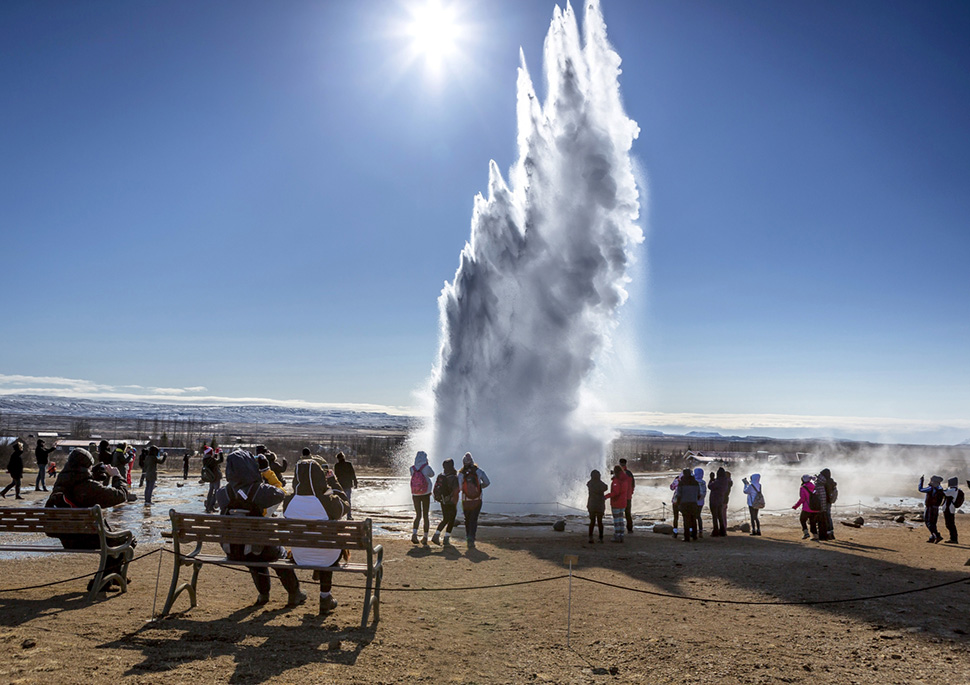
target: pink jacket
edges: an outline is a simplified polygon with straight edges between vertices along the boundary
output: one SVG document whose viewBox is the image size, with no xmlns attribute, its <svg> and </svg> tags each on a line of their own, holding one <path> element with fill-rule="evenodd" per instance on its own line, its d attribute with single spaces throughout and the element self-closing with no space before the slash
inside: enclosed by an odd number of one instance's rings
<svg viewBox="0 0 970 685">
<path fill-rule="evenodd" d="M 811 513 L 819 513 L 809 507 L 809 497 L 814 491 L 815 487 L 813 483 L 808 482 L 801 485 L 799 499 L 792 507 L 794 509 L 801 507 L 804 512 Z"/>
<path fill-rule="evenodd" d="M 631 497 L 629 478 L 624 474 L 619 477 L 615 476 L 612 478 L 610 491 L 605 495 L 611 500 L 611 508 L 616 509 L 624 509 Z"/>
</svg>

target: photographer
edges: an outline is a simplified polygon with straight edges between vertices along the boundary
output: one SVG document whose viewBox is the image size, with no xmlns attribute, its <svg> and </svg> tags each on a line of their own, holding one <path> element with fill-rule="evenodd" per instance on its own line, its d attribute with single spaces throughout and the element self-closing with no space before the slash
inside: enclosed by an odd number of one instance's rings
<svg viewBox="0 0 970 685">
<path fill-rule="evenodd" d="M 118 468 L 100 463 L 96 465 L 91 453 L 81 448 L 71 451 L 64 469 L 57 478 L 45 507 L 68 508 L 85 508 L 98 505 L 104 509 L 128 502 L 128 493 Z M 50 535 L 58 538 L 66 549 L 100 549 L 100 542 L 98 534 L 84 534 Z M 122 555 L 108 558 L 105 568 L 105 574 L 120 573 L 123 560 Z M 108 543 L 113 546 L 120 544 L 131 537 L 131 531 L 112 532 L 107 533 Z"/>
</svg>

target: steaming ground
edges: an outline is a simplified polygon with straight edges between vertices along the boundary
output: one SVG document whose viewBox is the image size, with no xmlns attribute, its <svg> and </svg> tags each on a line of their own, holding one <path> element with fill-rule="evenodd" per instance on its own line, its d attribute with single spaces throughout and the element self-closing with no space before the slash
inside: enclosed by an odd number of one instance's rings
<svg viewBox="0 0 970 685">
<path fill-rule="evenodd" d="M 620 59 L 609 44 L 597 0 L 586 5 L 582 40 L 573 9 L 556 10 L 543 48 L 547 97 L 541 105 L 524 61 L 519 69 L 517 107 L 519 156 L 507 185 L 494 161 L 489 166 L 488 198 L 476 197 L 471 232 L 453 282 L 446 284 L 439 299 L 442 346 L 432 378 L 433 410 L 433 464 L 472 451 L 492 479 L 491 498 L 509 502 L 556 502 L 572 489 L 576 474 L 603 465 L 610 432 L 590 420 L 594 402 L 587 386 L 596 359 L 608 346 L 618 310 L 627 296 L 628 269 L 643 235 L 638 225 L 639 201 L 630 150 L 639 128 L 623 111 L 618 84 Z"/>
</svg>

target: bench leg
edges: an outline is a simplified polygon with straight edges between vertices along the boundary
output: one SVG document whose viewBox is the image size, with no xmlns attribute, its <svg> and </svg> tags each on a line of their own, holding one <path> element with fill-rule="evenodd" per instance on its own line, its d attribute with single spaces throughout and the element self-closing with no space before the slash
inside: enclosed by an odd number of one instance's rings
<svg viewBox="0 0 970 685">
<path fill-rule="evenodd" d="M 166 602 L 159 617 L 165 616 L 170 612 L 177 597 L 184 591 L 188 591 L 190 602 L 190 608 L 194 608 L 197 604 L 196 586 L 199 573 L 201 568 L 201 564 L 194 564 L 191 562 L 181 560 L 176 556 L 170 588 Z M 191 581 L 187 583 L 178 584 L 180 572 L 182 565 L 193 565 L 193 571 Z"/>
<path fill-rule="evenodd" d="M 361 630 L 366 629 L 368 621 L 368 618 L 372 604 L 374 600 L 372 593 L 373 578 L 369 573 L 366 578 L 365 595 L 364 597 Z"/>
<path fill-rule="evenodd" d="M 374 620 L 375 625 L 380 619 L 380 594 L 383 572 L 383 565 L 378 569 L 376 581 L 373 604 Z"/>
</svg>

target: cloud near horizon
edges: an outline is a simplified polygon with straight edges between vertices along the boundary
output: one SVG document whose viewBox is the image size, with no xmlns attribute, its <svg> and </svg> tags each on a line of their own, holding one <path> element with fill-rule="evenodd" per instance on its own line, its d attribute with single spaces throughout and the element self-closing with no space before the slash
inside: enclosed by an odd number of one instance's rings
<svg viewBox="0 0 970 685">
<path fill-rule="evenodd" d="M 970 438 L 970 419 L 909 419 L 881 417 L 822 416 L 779 414 L 714 414 L 629 411 L 600 414 L 601 418 L 614 428 L 655 430 L 670 434 L 682 434 L 692 431 L 708 431 L 731 435 L 761 435 L 778 438 L 825 437 L 890 442 L 927 442 L 937 444 L 953 444 Z M 392 415 L 421 417 L 422 411 L 416 407 L 396 406 L 365 403 L 314 402 L 298 399 L 285 400 L 255 397 L 229 397 L 201 394 L 208 390 L 204 385 L 179 388 L 151 387 L 136 385 L 113 386 L 82 379 L 0 374 L 0 396 L 23 395 L 79 398 L 97 400 L 199 405 L 267 405 L 297 409 L 336 410 L 384 413 Z"/>
</svg>

